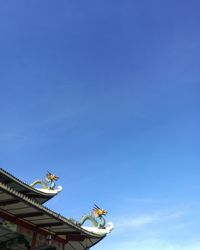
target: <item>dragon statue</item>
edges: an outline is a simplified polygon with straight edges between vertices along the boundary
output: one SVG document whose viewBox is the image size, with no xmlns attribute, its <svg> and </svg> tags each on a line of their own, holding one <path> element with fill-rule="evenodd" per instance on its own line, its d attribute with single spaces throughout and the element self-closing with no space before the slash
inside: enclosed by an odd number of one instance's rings
<svg viewBox="0 0 200 250">
<path fill-rule="evenodd" d="M 92 214 L 86 215 L 81 218 L 80 222 L 76 223 L 80 226 L 82 226 L 86 221 L 90 221 L 93 226 L 98 228 L 101 229 L 105 229 L 105 226 L 106 222 L 104 217 L 107 213 L 107 211 L 98 207 L 95 203 L 94 206 Z"/>
<path fill-rule="evenodd" d="M 55 186 L 55 180 L 56 182 L 59 178 L 59 177 L 49 172 L 48 171 L 46 175 L 46 179 L 45 181 L 41 180 L 37 180 L 35 181 L 31 184 L 29 185 L 32 187 L 37 186 L 35 185 L 40 184 L 42 185 L 44 189 L 53 190 L 54 190 Z"/>
</svg>

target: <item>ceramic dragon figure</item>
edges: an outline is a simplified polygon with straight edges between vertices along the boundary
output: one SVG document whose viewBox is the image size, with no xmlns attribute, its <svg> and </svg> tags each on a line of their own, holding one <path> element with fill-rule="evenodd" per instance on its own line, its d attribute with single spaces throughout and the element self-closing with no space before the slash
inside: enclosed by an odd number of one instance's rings
<svg viewBox="0 0 200 250">
<path fill-rule="evenodd" d="M 106 222 L 104 217 L 107 213 L 107 211 L 98 207 L 95 203 L 94 206 L 92 214 L 86 215 L 81 218 L 80 222 L 78 222 L 78 225 L 82 226 L 86 221 L 90 221 L 93 226 L 98 228 L 101 229 L 105 229 L 105 226 Z"/>
<path fill-rule="evenodd" d="M 41 180 L 37 180 L 35 181 L 31 184 L 29 185 L 32 187 L 37 186 L 35 185 L 40 184 L 42 185 L 44 189 L 53 190 L 54 190 L 55 186 L 55 180 L 56 182 L 59 178 L 59 177 L 49 172 L 47 172 L 45 181 Z"/>
</svg>

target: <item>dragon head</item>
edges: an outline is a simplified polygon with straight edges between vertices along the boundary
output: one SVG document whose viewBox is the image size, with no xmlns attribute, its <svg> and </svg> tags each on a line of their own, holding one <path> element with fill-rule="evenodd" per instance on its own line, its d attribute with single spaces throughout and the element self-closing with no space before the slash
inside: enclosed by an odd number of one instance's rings
<svg viewBox="0 0 200 250">
<path fill-rule="evenodd" d="M 46 175 L 47 179 L 51 181 L 56 181 L 60 178 L 59 177 L 53 174 L 48 171 Z"/>
<path fill-rule="evenodd" d="M 93 212 L 96 217 L 101 217 L 99 216 L 106 215 L 107 214 L 107 210 L 100 208 L 95 204 L 94 205 Z"/>
</svg>

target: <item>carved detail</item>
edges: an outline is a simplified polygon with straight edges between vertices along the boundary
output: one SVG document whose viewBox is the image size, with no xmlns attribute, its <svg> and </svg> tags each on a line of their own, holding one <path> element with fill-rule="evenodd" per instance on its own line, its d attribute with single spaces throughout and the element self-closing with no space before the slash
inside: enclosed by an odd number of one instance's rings
<svg viewBox="0 0 200 250">
<path fill-rule="evenodd" d="M 81 218 L 80 222 L 78 222 L 78 225 L 82 226 L 86 221 L 90 221 L 93 226 L 98 228 L 101 229 L 105 229 L 105 226 L 106 222 L 104 217 L 107 213 L 107 211 L 101 208 L 100 208 L 95 204 L 94 203 L 93 213 L 91 214 L 86 215 Z"/>
<path fill-rule="evenodd" d="M 38 184 L 43 185 L 41 186 L 45 189 L 51 190 L 54 190 L 55 186 L 55 180 L 56 182 L 59 178 L 59 177 L 49 172 L 47 172 L 46 176 L 45 181 L 41 180 L 37 180 L 35 181 L 31 184 L 30 185 L 31 187 L 35 187 Z"/>
</svg>

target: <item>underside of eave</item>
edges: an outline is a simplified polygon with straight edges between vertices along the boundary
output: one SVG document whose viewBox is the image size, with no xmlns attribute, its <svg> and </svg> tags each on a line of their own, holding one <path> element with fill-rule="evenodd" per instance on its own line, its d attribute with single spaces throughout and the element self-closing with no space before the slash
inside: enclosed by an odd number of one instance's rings
<svg viewBox="0 0 200 250">
<path fill-rule="evenodd" d="M 0 183 L 0 189 L 10 194 L 13 198 L 13 200 L 7 201 L 7 203 L 9 202 L 14 204 L 15 203 L 22 201 L 28 205 L 30 207 L 32 207 L 36 209 L 38 214 L 45 215 L 45 214 L 51 217 L 56 220 L 55 224 L 48 224 L 50 225 L 45 224 L 41 224 L 40 227 L 50 226 L 51 227 L 58 225 L 65 225 L 72 228 L 72 230 L 74 230 L 88 237 L 89 238 L 96 238 L 100 240 L 106 236 L 104 235 L 98 235 L 87 231 L 77 225 L 74 224 L 66 218 L 54 212 L 49 209 L 38 203 L 37 203 L 28 197 L 24 195 L 19 193 L 11 188 L 2 183 Z M 30 216 L 30 214 L 26 213 L 28 214 L 23 213 L 25 214 L 21 215 L 21 219 L 19 215 L 19 217 L 18 219 L 26 220 L 28 216 Z M 34 215 L 32 214 L 31 216 L 36 216 L 36 214 Z M 52 231 L 52 233 L 54 233 L 55 234 L 56 233 Z M 67 231 L 66 234 L 68 233 Z"/>
</svg>

